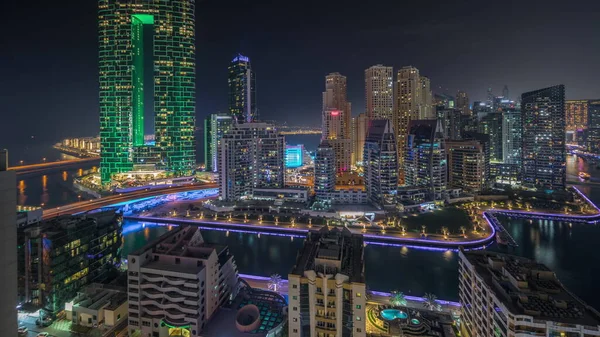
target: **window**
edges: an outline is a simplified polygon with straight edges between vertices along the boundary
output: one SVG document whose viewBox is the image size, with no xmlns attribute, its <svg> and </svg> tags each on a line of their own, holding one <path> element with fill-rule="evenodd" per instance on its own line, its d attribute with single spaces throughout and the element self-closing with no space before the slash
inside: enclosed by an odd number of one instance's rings
<svg viewBox="0 0 600 337">
<path fill-rule="evenodd" d="M 356 309 L 361 309 L 361 305 L 356 305 Z"/>
<path fill-rule="evenodd" d="M 297 307 L 293 307 L 293 311 L 297 311 L 298 308 Z"/>
<path fill-rule="evenodd" d="M 361 317 L 360 316 L 356 316 L 356 321 L 361 321 Z"/>
<path fill-rule="evenodd" d="M 361 293 L 356 293 L 356 297 L 361 297 Z"/>
<path fill-rule="evenodd" d="M 293 318 L 293 322 L 297 322 L 299 320 L 297 318 Z"/>
<path fill-rule="evenodd" d="M 298 332 L 298 329 L 293 329 L 293 332 L 296 333 Z"/>
<path fill-rule="evenodd" d="M 293 295 L 295 296 L 292 296 L 293 300 L 297 300 L 297 296 Z"/>
<path fill-rule="evenodd" d="M 120 320 L 121 316 L 119 313 L 117 316 L 117 320 Z"/>
<path fill-rule="evenodd" d="M 159 256 L 158 255 L 154 255 L 154 261 L 159 261 Z"/>
<path fill-rule="evenodd" d="M 180 264 L 181 260 L 180 262 L 180 258 L 176 258 L 175 261 L 176 264 Z"/>
<path fill-rule="evenodd" d="M 358 333 L 362 332 L 361 329 L 362 328 L 358 328 L 356 329 Z"/>
</svg>

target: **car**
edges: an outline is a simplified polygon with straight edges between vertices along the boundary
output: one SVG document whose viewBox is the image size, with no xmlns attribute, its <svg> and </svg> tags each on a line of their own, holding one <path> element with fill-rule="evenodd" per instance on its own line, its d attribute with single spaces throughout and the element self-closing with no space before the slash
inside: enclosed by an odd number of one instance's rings
<svg viewBox="0 0 600 337">
<path fill-rule="evenodd" d="M 26 335 L 28 331 L 28 328 L 24 326 L 19 326 L 18 331 L 19 335 Z"/>
<path fill-rule="evenodd" d="M 37 334 L 37 337 L 48 337 L 49 335 L 49 333 L 47 332 L 41 332 Z"/>
</svg>

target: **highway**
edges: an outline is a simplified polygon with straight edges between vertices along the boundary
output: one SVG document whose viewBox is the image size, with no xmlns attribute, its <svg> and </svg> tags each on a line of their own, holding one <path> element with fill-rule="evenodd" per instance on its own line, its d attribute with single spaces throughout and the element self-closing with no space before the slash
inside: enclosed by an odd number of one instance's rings
<svg viewBox="0 0 600 337">
<path fill-rule="evenodd" d="M 116 195 L 112 195 L 101 198 L 78 202 L 64 206 L 43 210 L 43 220 L 49 219 L 64 214 L 71 214 L 88 211 L 114 204 L 135 199 L 188 191 L 212 188 L 216 188 L 218 184 L 212 183 L 195 183 L 187 185 L 167 187 L 160 189 L 144 190 L 127 193 L 123 193 Z"/>
<path fill-rule="evenodd" d="M 18 175 L 33 174 L 39 174 L 55 170 L 62 169 L 70 168 L 78 166 L 86 165 L 90 166 L 94 165 L 98 165 L 100 162 L 100 158 L 81 158 L 83 159 L 78 159 L 59 161 L 19 166 L 8 167 L 8 170 L 14 170 Z"/>
</svg>

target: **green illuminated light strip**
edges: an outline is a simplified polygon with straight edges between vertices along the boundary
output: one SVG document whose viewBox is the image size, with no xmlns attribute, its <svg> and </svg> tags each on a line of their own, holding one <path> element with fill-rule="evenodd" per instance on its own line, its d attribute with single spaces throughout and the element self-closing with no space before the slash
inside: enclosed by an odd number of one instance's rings
<svg viewBox="0 0 600 337">
<path fill-rule="evenodd" d="M 133 146 L 144 146 L 144 81 L 144 25 L 149 24 L 153 24 L 154 20 L 152 15 L 142 14 L 133 14 L 131 21 L 132 24 L 131 29 L 132 45 L 133 53 L 132 57 L 133 61 L 132 76 L 133 91 L 132 94 L 133 107 L 132 116 L 132 132 Z"/>
</svg>

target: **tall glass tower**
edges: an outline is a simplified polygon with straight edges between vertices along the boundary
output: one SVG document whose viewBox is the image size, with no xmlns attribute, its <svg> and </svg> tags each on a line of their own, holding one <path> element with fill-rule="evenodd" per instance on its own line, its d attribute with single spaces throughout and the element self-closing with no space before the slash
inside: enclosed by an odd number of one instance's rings
<svg viewBox="0 0 600 337">
<path fill-rule="evenodd" d="M 238 123 L 248 123 L 258 121 L 258 112 L 256 102 L 256 90 L 255 75 L 252 69 L 250 61 L 248 57 L 238 54 L 231 62 L 228 68 L 229 74 L 228 82 L 229 90 L 229 113 L 236 119 Z"/>
<path fill-rule="evenodd" d="M 135 148 L 144 146 L 145 97 L 152 95 L 154 106 L 153 110 L 155 145 L 154 149 L 167 169 L 179 174 L 191 172 L 195 165 L 195 16 L 195 0 L 148 1 L 138 0 L 99 0 L 99 66 L 100 100 L 101 176 L 103 183 L 109 182 L 113 174 L 133 170 Z"/>
</svg>

